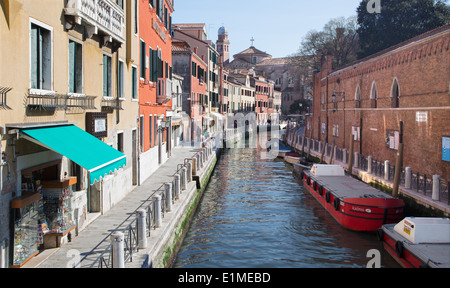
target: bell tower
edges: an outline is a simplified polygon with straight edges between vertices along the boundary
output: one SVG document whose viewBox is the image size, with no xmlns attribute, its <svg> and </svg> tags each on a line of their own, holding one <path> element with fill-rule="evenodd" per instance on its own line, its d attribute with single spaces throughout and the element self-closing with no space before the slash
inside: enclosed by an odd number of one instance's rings
<svg viewBox="0 0 450 288">
<path fill-rule="evenodd" d="M 223 64 L 224 63 L 228 63 L 230 58 L 230 49 L 229 51 L 230 46 L 230 42 L 228 39 L 228 33 L 227 29 L 223 26 L 219 28 L 218 33 L 218 39 L 216 43 L 217 50 L 222 57 Z"/>
</svg>

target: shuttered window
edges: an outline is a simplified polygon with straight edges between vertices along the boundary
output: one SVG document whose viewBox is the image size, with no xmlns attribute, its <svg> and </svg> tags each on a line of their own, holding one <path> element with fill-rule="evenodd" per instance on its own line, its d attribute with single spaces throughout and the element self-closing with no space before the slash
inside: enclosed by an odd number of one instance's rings
<svg viewBox="0 0 450 288">
<path fill-rule="evenodd" d="M 133 66 L 132 65 L 131 86 L 131 95 L 132 99 L 136 99 L 137 97 L 137 68 Z"/>
<path fill-rule="evenodd" d="M 140 45 L 141 45 L 140 50 L 140 78 L 145 79 L 146 73 L 146 44 L 145 42 L 141 40 Z"/>
<path fill-rule="evenodd" d="M 112 81 L 111 76 L 112 78 L 111 63 L 111 57 L 107 55 L 103 55 L 103 96 L 112 96 Z"/>
<path fill-rule="evenodd" d="M 118 98 L 124 98 L 124 65 L 123 61 L 119 61 L 118 66 L 118 74 L 117 78 L 118 84 Z"/>
<path fill-rule="evenodd" d="M 31 65 L 30 70 L 30 75 L 31 79 L 30 84 L 30 88 L 39 89 L 52 90 L 52 70 L 51 35 L 51 31 L 33 23 L 32 22 L 30 29 L 30 61 Z"/>
<path fill-rule="evenodd" d="M 69 40 L 69 92 L 74 93 L 82 93 L 82 45 L 74 41 Z"/>
</svg>

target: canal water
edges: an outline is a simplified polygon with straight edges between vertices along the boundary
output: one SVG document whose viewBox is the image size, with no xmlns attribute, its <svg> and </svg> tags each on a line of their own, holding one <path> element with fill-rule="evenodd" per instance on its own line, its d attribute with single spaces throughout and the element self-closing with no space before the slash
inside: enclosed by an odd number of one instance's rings
<svg viewBox="0 0 450 288">
<path fill-rule="evenodd" d="M 265 149 L 255 148 L 237 148 L 225 149 L 221 155 L 209 184 L 199 205 L 183 243 L 172 267 L 180 268 L 335 268 L 366 267 L 369 261 L 375 259 L 373 255 L 367 253 L 374 248 L 379 251 L 381 267 L 399 267 L 396 263 L 385 251 L 374 233 L 359 233 L 343 229 L 302 186 L 300 180 L 293 176 L 292 168 L 281 159 L 273 159 L 264 156 Z"/>
</svg>

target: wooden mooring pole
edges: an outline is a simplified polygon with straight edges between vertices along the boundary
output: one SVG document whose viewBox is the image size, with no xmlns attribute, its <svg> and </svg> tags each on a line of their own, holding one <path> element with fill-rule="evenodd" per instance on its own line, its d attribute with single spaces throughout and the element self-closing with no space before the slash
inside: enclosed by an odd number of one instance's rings
<svg viewBox="0 0 450 288">
<path fill-rule="evenodd" d="M 393 192 L 392 196 L 394 197 L 398 197 L 398 192 L 399 188 L 400 178 L 403 162 L 403 151 L 404 147 L 403 140 L 403 121 L 400 121 L 400 128 L 399 143 L 396 161 L 395 172 L 394 177 Z"/>
</svg>

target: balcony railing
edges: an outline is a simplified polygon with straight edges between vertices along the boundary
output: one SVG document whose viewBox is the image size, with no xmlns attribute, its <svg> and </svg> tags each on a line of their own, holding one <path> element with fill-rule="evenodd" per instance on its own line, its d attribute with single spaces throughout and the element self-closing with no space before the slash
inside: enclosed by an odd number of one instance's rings
<svg viewBox="0 0 450 288">
<path fill-rule="evenodd" d="M 157 103 L 162 104 L 169 102 L 172 98 L 172 82 L 170 79 L 166 78 L 159 78 L 157 81 Z"/>
<path fill-rule="evenodd" d="M 69 15 L 74 17 L 76 23 L 80 25 L 84 24 L 93 28 L 93 33 L 97 33 L 99 29 L 108 36 L 110 36 L 115 40 L 121 43 L 125 42 L 123 36 L 122 29 L 124 22 L 124 11 L 117 4 L 110 0 L 68 0 L 64 11 L 65 15 Z"/>
<path fill-rule="evenodd" d="M 33 110 L 68 110 L 77 108 L 84 110 L 92 110 L 96 109 L 94 104 L 96 96 L 87 96 L 83 94 L 76 94 L 71 93 L 65 94 L 58 94 L 53 92 L 45 93 L 38 94 L 30 90 L 27 96 L 26 104 L 28 109 Z"/>
</svg>

